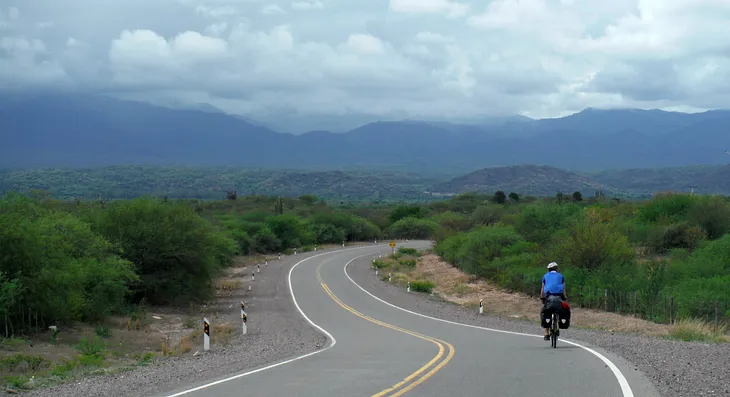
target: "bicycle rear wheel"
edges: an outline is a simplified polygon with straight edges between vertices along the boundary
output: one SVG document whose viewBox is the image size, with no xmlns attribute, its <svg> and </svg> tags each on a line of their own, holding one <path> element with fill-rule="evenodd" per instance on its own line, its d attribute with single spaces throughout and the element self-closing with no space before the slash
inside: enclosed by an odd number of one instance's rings
<svg viewBox="0 0 730 397">
<path fill-rule="evenodd" d="M 551 344 L 552 348 L 556 348 L 557 346 L 558 330 L 558 316 L 554 313 L 552 314 L 551 329 Z"/>
</svg>

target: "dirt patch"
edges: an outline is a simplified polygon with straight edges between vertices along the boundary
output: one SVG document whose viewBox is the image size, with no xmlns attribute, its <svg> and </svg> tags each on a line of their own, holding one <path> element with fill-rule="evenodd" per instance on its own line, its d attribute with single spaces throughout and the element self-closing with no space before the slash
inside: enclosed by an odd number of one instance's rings
<svg viewBox="0 0 730 397">
<path fill-rule="evenodd" d="M 418 258 L 414 270 L 397 264 L 393 278 L 393 282 L 403 282 L 408 279 L 423 279 L 432 281 L 435 285 L 433 293 L 448 301 L 462 305 L 477 307 L 481 299 L 485 312 L 505 317 L 518 318 L 538 322 L 541 305 L 541 301 L 537 298 L 524 294 L 508 292 L 482 280 L 477 280 L 451 265 L 443 261 L 436 254 L 427 254 Z M 669 325 L 658 324 L 638 318 L 611 313 L 572 307 L 572 322 L 574 326 L 582 328 L 634 333 L 653 336 L 668 336 L 671 328 Z M 386 259 L 387 263 L 396 263 L 391 259 Z M 388 270 L 383 271 L 387 277 Z"/>
</svg>

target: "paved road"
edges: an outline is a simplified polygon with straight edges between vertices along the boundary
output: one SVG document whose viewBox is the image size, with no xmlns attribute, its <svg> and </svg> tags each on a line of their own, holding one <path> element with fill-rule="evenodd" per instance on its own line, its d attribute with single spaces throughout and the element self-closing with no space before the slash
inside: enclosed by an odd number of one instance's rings
<svg viewBox="0 0 730 397">
<path fill-rule="evenodd" d="M 396 396 L 405 395 L 433 397 L 453 396 L 536 396 L 548 393 L 565 397 L 639 397 L 644 385 L 631 384 L 639 378 L 629 376 L 634 369 L 601 360 L 600 353 L 559 341 L 559 349 L 550 349 L 549 344 L 540 338 L 519 334 L 497 332 L 432 319 L 406 312 L 377 299 L 355 284 L 345 270 L 346 266 L 366 266 L 377 253 L 387 254 L 391 249 L 386 245 L 341 250 L 313 256 L 298 263 L 290 272 L 291 289 L 299 308 L 308 319 L 335 341 L 322 351 L 279 365 L 261 368 L 211 383 L 192 386 L 165 394 L 169 397 L 288 396 Z M 423 248 L 426 243 L 412 242 L 405 245 Z"/>
</svg>

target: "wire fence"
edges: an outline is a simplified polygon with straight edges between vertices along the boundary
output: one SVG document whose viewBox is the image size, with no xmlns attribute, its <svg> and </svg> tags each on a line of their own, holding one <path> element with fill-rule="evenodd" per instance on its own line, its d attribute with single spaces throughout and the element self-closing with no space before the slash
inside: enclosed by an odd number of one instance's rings
<svg viewBox="0 0 730 397">
<path fill-rule="evenodd" d="M 730 326 L 730 301 L 694 299 L 693 300 L 677 299 L 673 296 L 650 295 L 643 291 L 625 291 L 578 286 L 573 288 L 569 295 L 570 300 L 581 308 L 592 309 L 632 316 L 663 324 L 673 324 L 680 318 L 695 318 L 719 326 Z"/>
</svg>

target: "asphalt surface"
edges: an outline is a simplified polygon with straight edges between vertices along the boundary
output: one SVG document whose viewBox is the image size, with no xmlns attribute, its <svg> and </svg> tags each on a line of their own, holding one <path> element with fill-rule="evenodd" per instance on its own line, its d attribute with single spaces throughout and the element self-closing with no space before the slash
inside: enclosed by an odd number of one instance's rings
<svg viewBox="0 0 730 397">
<path fill-rule="evenodd" d="M 288 360 L 242 373 L 195 384 L 159 395 L 171 397 L 220 397 L 248 395 L 263 396 L 389 396 L 409 395 L 433 397 L 450 395 L 467 396 L 530 396 L 557 394 L 566 397 L 614 397 L 645 396 L 636 391 L 648 389 L 644 378 L 635 374 L 635 370 L 620 360 L 604 361 L 599 356 L 612 356 L 595 348 L 593 352 L 559 339 L 557 349 L 551 349 L 548 342 L 532 335 L 492 331 L 477 327 L 461 325 L 419 316 L 392 306 L 370 294 L 356 284 L 345 271 L 345 266 L 365 267 L 377 253 L 387 254 L 390 250 L 387 244 L 332 252 L 308 258 L 297 264 L 290 273 L 291 287 L 297 307 L 318 328 L 332 338 L 324 349 L 299 359 Z M 411 242 L 403 245 L 422 248 L 428 243 Z"/>
</svg>

